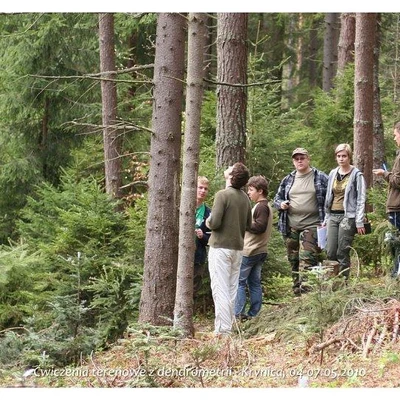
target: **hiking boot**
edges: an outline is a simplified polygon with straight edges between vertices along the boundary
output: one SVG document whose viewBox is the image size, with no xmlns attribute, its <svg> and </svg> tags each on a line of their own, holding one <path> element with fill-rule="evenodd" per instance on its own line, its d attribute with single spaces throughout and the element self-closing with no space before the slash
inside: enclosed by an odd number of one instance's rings
<svg viewBox="0 0 400 400">
<path fill-rule="evenodd" d="M 301 287 L 295 287 L 294 289 L 293 287 L 293 292 L 295 297 L 300 297 L 302 292 L 301 289 Z"/>
<path fill-rule="evenodd" d="M 293 288 L 293 292 L 295 297 L 299 297 L 303 294 L 304 294 L 308 293 L 312 291 L 312 287 L 308 285 L 304 285 L 300 287 L 297 287 Z"/>
<path fill-rule="evenodd" d="M 241 322 L 246 321 L 250 319 L 251 319 L 251 317 L 245 314 L 239 314 L 241 315 L 236 315 L 235 318 L 239 321 Z"/>
</svg>

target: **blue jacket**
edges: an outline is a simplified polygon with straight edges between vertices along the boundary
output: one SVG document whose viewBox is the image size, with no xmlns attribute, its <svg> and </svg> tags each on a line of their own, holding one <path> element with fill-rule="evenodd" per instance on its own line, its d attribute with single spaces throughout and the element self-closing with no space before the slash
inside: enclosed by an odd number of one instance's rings
<svg viewBox="0 0 400 400">
<path fill-rule="evenodd" d="M 290 200 L 289 196 L 289 192 L 293 184 L 297 170 L 294 170 L 282 180 L 275 196 L 273 204 L 279 213 L 278 229 L 283 235 L 287 235 L 290 231 L 290 227 L 288 225 L 288 214 L 287 210 L 281 210 L 281 204 L 283 201 Z M 320 171 L 313 167 L 310 168 L 314 171 L 314 181 L 315 187 L 318 206 L 319 218 L 322 225 L 325 218 L 325 198 L 327 189 L 328 177 L 324 172 Z"/>
</svg>

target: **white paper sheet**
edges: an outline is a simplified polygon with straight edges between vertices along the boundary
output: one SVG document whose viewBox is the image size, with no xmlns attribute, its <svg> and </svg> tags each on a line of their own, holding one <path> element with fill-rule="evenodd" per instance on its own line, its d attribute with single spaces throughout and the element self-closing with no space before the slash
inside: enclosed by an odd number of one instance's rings
<svg viewBox="0 0 400 400">
<path fill-rule="evenodd" d="M 326 239 L 327 227 L 325 226 L 322 227 L 322 226 L 317 228 L 318 244 L 318 246 L 322 249 L 324 249 L 326 245 L 326 243 L 327 237 Z"/>
</svg>

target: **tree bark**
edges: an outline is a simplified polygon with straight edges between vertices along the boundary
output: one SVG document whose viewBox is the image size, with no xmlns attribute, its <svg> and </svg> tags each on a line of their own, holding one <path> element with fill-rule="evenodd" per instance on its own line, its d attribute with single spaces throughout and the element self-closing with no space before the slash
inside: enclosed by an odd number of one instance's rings
<svg viewBox="0 0 400 400">
<path fill-rule="evenodd" d="M 146 322 L 156 325 L 172 325 L 176 285 L 176 276 L 178 256 L 180 177 L 181 120 L 183 96 L 185 33 L 186 22 L 183 15 L 176 13 L 159 13 L 157 23 L 156 50 L 154 72 L 154 91 L 151 144 L 150 154 L 149 189 L 149 201 L 146 231 L 143 284 L 139 308 L 139 322 Z"/>
<path fill-rule="evenodd" d="M 106 192 L 113 197 L 120 198 L 120 188 L 122 185 L 121 164 L 122 136 L 118 134 L 116 127 L 117 109 L 117 92 L 115 80 L 116 76 L 115 50 L 114 41 L 114 15 L 110 13 L 99 14 L 99 31 L 100 53 L 100 71 L 102 75 L 101 85 L 102 99 L 102 120 L 103 130 L 105 183 Z"/>
<path fill-rule="evenodd" d="M 197 183 L 200 146 L 200 133 L 201 111 L 203 93 L 204 63 L 204 55 L 207 39 L 206 14 L 190 13 L 188 21 L 188 49 L 186 103 L 186 111 L 184 143 L 182 190 L 180 205 L 178 266 L 176 296 L 174 314 L 174 327 L 181 330 L 185 337 L 192 337 L 194 333 L 193 322 L 193 271 L 195 247 L 195 238 L 194 234 L 197 192 Z"/>
<path fill-rule="evenodd" d="M 356 29 L 355 52 L 355 82 L 354 136 L 354 163 L 364 174 L 366 182 L 367 188 L 371 187 L 372 183 L 373 151 L 373 109 L 374 89 L 373 85 L 374 57 L 374 53 L 376 30 L 376 13 L 356 13 Z"/>
<path fill-rule="evenodd" d="M 279 14 L 273 14 L 269 16 L 271 28 L 270 26 L 269 32 L 271 32 L 271 40 L 267 43 L 268 47 L 264 50 L 267 54 L 271 51 L 271 55 L 267 65 L 268 69 L 272 71 L 269 79 L 276 80 L 282 82 L 283 74 L 283 65 L 282 61 L 284 57 L 284 48 L 285 23 L 280 17 L 279 19 Z M 280 90 L 276 94 L 276 98 L 280 103 L 282 99 L 282 86 L 280 86 Z"/>
<path fill-rule="evenodd" d="M 375 169 L 382 168 L 385 161 L 385 154 L 384 131 L 381 109 L 380 89 L 379 80 L 379 64 L 381 40 L 381 28 L 380 30 L 381 13 L 377 14 L 376 29 L 376 41 L 374 53 L 373 89 L 374 93 L 373 100 L 373 168 Z M 373 185 L 377 182 L 382 182 L 382 179 L 373 174 Z"/>
<path fill-rule="evenodd" d="M 337 73 L 340 74 L 344 71 L 346 66 L 350 63 L 354 62 L 354 53 L 355 31 L 355 13 L 342 13 L 340 17 L 341 24 L 340 27 L 340 33 L 338 47 L 338 64 Z"/>
<path fill-rule="evenodd" d="M 294 51 L 296 44 L 296 35 L 297 27 L 298 23 L 297 14 L 291 13 L 287 17 L 287 22 L 285 27 L 286 37 L 286 52 L 283 56 L 288 60 L 283 64 L 282 77 L 282 91 L 281 108 L 285 110 L 289 109 L 291 105 L 294 101 L 294 92 L 296 77 L 298 73 L 296 70 L 296 64 L 294 55 Z"/>
<path fill-rule="evenodd" d="M 205 54 L 204 61 L 204 70 L 205 68 L 204 76 L 208 81 L 212 80 L 217 75 L 216 46 L 216 32 L 217 28 L 215 23 L 216 19 L 215 15 L 208 12 L 206 26 L 207 24 L 207 41 Z M 204 83 L 204 90 L 208 90 L 214 87 L 213 84 L 208 83 Z"/>
<path fill-rule="evenodd" d="M 311 22 L 311 26 L 309 34 L 309 56 L 308 71 L 309 71 L 308 75 L 310 87 L 315 88 L 318 84 L 318 72 L 317 63 L 319 42 L 318 37 L 318 25 L 319 21 L 315 16 Z"/>
<path fill-rule="evenodd" d="M 217 79 L 219 84 L 217 88 L 218 104 L 217 104 L 216 161 L 217 168 L 223 168 L 238 162 L 245 162 L 246 132 L 246 120 L 247 92 L 246 87 L 242 86 L 247 84 L 247 21 L 248 15 L 243 13 L 218 13 L 217 20 Z"/>
<path fill-rule="evenodd" d="M 333 81 L 336 74 L 337 67 L 338 51 L 338 29 L 339 13 L 327 13 L 325 17 L 325 27 L 324 44 L 323 67 L 323 82 L 322 87 L 325 92 L 329 92 L 333 86 Z"/>
</svg>

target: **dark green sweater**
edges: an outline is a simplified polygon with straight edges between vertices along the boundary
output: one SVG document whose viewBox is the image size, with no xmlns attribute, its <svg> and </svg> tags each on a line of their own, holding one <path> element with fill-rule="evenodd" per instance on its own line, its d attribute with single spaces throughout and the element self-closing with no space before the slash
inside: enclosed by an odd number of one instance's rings
<svg viewBox="0 0 400 400">
<path fill-rule="evenodd" d="M 241 190 L 235 189 L 231 186 L 216 193 L 212 209 L 211 214 L 207 221 L 207 225 L 212 231 L 208 245 L 215 248 L 224 248 L 234 250 L 243 250 L 244 242 L 244 237 L 246 229 L 250 229 L 252 223 L 251 204 L 247 195 Z"/>
</svg>

